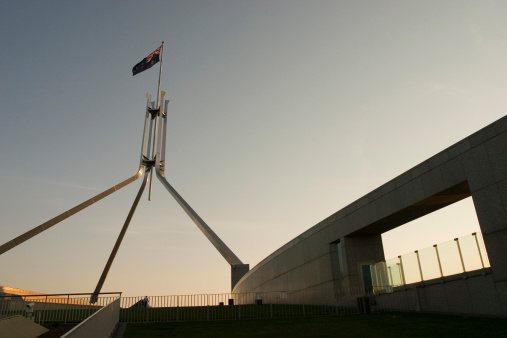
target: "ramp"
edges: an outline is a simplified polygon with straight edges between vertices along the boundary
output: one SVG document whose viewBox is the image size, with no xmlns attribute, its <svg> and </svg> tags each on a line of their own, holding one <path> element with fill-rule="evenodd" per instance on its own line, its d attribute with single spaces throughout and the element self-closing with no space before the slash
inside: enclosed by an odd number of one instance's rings
<svg viewBox="0 0 507 338">
<path fill-rule="evenodd" d="M 0 338 L 31 338 L 37 337 L 49 330 L 40 325 L 37 324 L 20 315 L 10 316 L 0 318 Z"/>
</svg>

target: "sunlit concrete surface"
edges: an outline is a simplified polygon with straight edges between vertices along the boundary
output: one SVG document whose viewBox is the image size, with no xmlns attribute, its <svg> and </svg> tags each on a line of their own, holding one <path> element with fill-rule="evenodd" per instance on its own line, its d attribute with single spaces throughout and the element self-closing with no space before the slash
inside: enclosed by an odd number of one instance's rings
<svg viewBox="0 0 507 338">
<path fill-rule="evenodd" d="M 119 298 L 94 313 L 89 317 L 80 323 L 71 330 L 62 336 L 62 338 L 77 338 L 100 337 L 111 337 L 115 332 L 119 321 L 120 305 L 120 300 Z"/>
<path fill-rule="evenodd" d="M 348 288 L 362 289 L 360 266 L 384 260 L 381 234 L 430 213 L 470 196 L 473 200 L 491 265 L 491 284 L 487 284 L 491 291 L 499 303 L 497 315 L 507 315 L 507 117 L 504 117 L 419 164 L 330 216 L 286 244 L 267 257 L 244 276 L 236 285 L 233 292 L 265 292 L 272 291 L 305 292 L 310 295 L 312 290 L 327 290 L 320 301 L 333 301 L 337 296 L 337 290 Z"/>
<path fill-rule="evenodd" d="M 20 315 L 10 316 L 0 318 L 0 338 L 28 338 L 37 337 L 45 333 L 49 330 L 42 326 L 35 323 Z"/>
</svg>

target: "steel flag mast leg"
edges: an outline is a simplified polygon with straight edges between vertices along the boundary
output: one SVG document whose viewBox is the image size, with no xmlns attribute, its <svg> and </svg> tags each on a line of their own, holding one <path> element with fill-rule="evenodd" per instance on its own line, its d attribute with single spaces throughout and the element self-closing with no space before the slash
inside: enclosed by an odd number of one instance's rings
<svg viewBox="0 0 507 338">
<path fill-rule="evenodd" d="M 104 283 L 111 266 L 117 253 L 135 211 L 143 193 L 149 176 L 148 175 L 149 171 L 146 170 L 145 177 L 128 215 L 109 258 L 104 269 L 97 285 L 90 299 L 90 303 L 96 303 L 100 292 Z"/>
<path fill-rule="evenodd" d="M 143 174 L 144 169 L 144 165 L 141 165 L 139 171 L 133 176 L 95 196 L 84 202 L 68 210 L 44 223 L 5 243 L 0 246 L 0 255 L 10 250 L 31 238 L 39 234 L 62 221 L 97 202 L 107 196 L 115 192 L 136 180 Z"/>
<path fill-rule="evenodd" d="M 167 107 L 170 100 L 166 100 L 164 106 L 164 110 L 161 117 L 162 119 L 162 124 L 157 137 L 157 151 L 155 157 L 155 165 L 156 175 L 164 186 L 182 208 L 224 258 L 231 266 L 231 291 L 235 285 L 249 270 L 249 265 L 243 263 L 213 231 L 169 183 L 165 177 L 165 151 L 167 124 Z"/>
<path fill-rule="evenodd" d="M 146 166 L 145 177 L 127 217 L 111 253 L 100 277 L 96 287 L 90 299 L 90 303 L 96 303 L 101 290 L 117 253 L 138 205 L 150 176 L 149 177 L 155 162 L 153 159 L 155 153 L 154 148 L 149 149 L 153 139 L 155 139 L 156 121 L 158 117 L 160 109 L 153 107 L 150 94 L 148 92 L 146 95 L 147 100 L 145 116 L 145 120 L 140 159 L 141 166 Z M 155 119 L 155 125 L 153 122 Z"/>
</svg>

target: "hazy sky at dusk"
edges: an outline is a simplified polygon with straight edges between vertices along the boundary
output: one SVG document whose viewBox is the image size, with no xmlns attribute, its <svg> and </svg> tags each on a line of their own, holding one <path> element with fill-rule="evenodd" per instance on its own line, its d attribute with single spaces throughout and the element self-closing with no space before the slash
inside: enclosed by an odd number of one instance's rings
<svg viewBox="0 0 507 338">
<path fill-rule="evenodd" d="M 245 264 L 255 265 L 273 251 L 333 213 L 414 166 L 505 115 L 507 108 L 507 1 L 301 1 L 295 0 L 209 1 L 20 1 L 0 3 L 0 157 L 0 245 L 133 175 L 138 170 L 146 92 L 156 95 L 158 65 L 132 78 L 131 68 L 165 40 L 162 88 L 170 98 L 166 178 Z M 156 295 L 225 292 L 230 291 L 230 267 L 158 181 L 154 182 L 152 202 L 143 197 L 102 291 L 123 291 L 125 295 Z M 50 293 L 69 292 L 92 292 L 139 188 L 139 180 L 0 257 L 0 285 Z M 476 231 L 478 226 L 471 198 L 384 235 L 385 254 L 388 258 Z"/>
</svg>

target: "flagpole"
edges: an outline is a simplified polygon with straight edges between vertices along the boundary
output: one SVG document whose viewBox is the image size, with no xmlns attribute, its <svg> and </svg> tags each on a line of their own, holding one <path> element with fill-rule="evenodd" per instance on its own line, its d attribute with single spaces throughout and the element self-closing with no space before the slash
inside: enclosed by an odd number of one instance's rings
<svg viewBox="0 0 507 338">
<path fill-rule="evenodd" d="M 157 95 L 157 104 L 156 108 L 159 109 L 160 107 L 159 97 L 160 97 L 161 76 L 163 59 L 164 41 L 162 41 L 161 51 L 160 58 L 160 64 L 159 77 Z"/>
<path fill-rule="evenodd" d="M 155 117 L 155 123 L 153 137 L 152 156 L 154 161 L 155 153 L 156 153 L 155 148 L 155 143 L 157 126 L 158 116 L 160 112 L 160 98 L 161 76 L 163 59 L 163 55 L 164 41 L 162 41 L 160 56 L 160 65 L 159 76 L 158 85 L 157 96 L 156 109 L 159 109 L 159 111 Z M 148 200 L 151 201 L 152 189 L 153 179 L 152 181 L 153 174 L 153 170 L 151 170 L 150 175 L 150 180 L 149 189 Z"/>
</svg>

